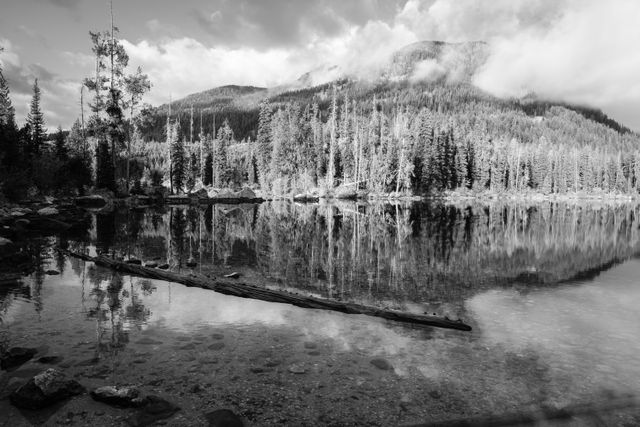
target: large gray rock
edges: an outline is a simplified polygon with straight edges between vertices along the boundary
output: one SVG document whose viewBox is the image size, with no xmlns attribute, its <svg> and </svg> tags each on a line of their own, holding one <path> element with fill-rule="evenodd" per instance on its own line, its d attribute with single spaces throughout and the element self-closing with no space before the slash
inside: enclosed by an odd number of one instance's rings
<svg viewBox="0 0 640 427">
<path fill-rule="evenodd" d="M 84 387 L 76 381 L 69 379 L 61 372 L 55 369 L 48 369 L 35 376 L 10 395 L 10 400 L 12 404 L 18 407 L 28 409 L 40 409 L 51 405 L 62 400 L 81 394 L 85 391 Z"/>
<path fill-rule="evenodd" d="M 124 407 L 139 407 L 143 405 L 145 401 L 141 398 L 141 394 L 139 390 L 132 386 L 104 386 L 93 390 L 90 394 L 94 400 L 115 406 Z"/>
<path fill-rule="evenodd" d="M 49 216 L 58 215 L 59 213 L 58 209 L 57 209 L 54 207 L 46 207 L 37 211 L 38 215 L 45 216 Z"/>
<path fill-rule="evenodd" d="M 205 188 L 201 188 L 190 195 L 192 197 L 200 199 L 204 199 L 208 198 L 208 193 L 206 189 Z"/>
<path fill-rule="evenodd" d="M 243 199 L 254 199 L 257 197 L 256 196 L 255 192 L 248 188 L 244 188 L 236 194 L 236 197 Z"/>
<path fill-rule="evenodd" d="M 13 243 L 12 241 L 6 238 L 2 237 L 0 237 L 0 247 L 3 246 L 8 245 L 12 245 Z"/>
</svg>

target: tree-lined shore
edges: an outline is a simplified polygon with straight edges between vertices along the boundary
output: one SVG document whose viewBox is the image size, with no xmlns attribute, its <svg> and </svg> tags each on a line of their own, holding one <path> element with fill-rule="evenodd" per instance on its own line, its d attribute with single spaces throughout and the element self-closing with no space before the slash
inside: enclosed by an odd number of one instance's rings
<svg viewBox="0 0 640 427">
<path fill-rule="evenodd" d="M 420 197 L 424 196 L 471 197 L 527 195 L 539 197 L 637 197 L 640 187 L 640 136 L 595 110 L 532 99 L 499 99 L 485 93 L 468 83 L 439 81 L 430 83 L 339 81 L 307 89 L 274 91 L 239 87 L 219 88 L 223 102 L 209 104 L 192 94 L 190 107 L 180 100 L 154 109 L 142 100 L 153 84 L 139 67 L 129 73 L 129 59 L 113 24 L 107 32 L 89 32 L 96 71 L 82 82 L 79 117 L 70 130 L 47 135 L 37 79 L 29 114 L 23 127 L 17 125 L 7 82 L 0 73 L 1 190 L 7 199 L 16 200 L 36 194 L 82 194 L 106 188 L 117 197 L 155 193 L 164 186 L 162 193 L 212 195 L 248 187 L 262 196 L 308 198 Z M 233 101 L 234 94 L 265 97 L 262 101 Z"/>
</svg>

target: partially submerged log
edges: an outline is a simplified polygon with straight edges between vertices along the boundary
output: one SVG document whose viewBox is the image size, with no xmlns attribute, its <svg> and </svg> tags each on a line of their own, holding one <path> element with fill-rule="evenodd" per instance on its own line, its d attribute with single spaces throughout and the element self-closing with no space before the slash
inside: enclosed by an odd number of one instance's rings
<svg viewBox="0 0 640 427">
<path fill-rule="evenodd" d="M 272 302 L 289 304 L 304 308 L 336 311 L 349 314 L 362 314 L 410 324 L 422 325 L 466 331 L 473 329 L 468 325 L 460 322 L 440 317 L 388 310 L 358 304 L 293 294 L 287 292 L 268 289 L 253 285 L 228 281 L 205 279 L 194 277 L 190 277 L 174 272 L 144 267 L 139 265 L 129 264 L 100 256 L 95 257 L 62 249 L 57 249 L 64 254 L 85 260 L 118 271 L 142 277 L 180 283 L 186 286 L 204 288 L 228 295 L 245 298 L 249 298 Z"/>
</svg>

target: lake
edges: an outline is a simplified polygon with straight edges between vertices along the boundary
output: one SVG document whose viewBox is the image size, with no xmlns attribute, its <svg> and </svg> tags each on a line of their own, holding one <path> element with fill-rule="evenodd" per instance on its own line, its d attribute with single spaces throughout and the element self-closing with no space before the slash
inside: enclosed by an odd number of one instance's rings
<svg viewBox="0 0 640 427">
<path fill-rule="evenodd" d="M 20 280 L 0 285 L 0 341 L 15 346 L 38 347 L 41 354 L 60 356 L 55 364 L 90 389 L 104 384 L 133 384 L 178 404 L 183 409 L 166 422 L 170 425 L 206 425 L 205 412 L 228 407 L 252 425 L 375 425 L 454 424 L 459 419 L 475 419 L 475 424 L 502 425 L 528 421 L 554 425 L 638 425 L 640 421 L 637 397 L 640 393 L 640 261 L 639 206 L 630 203 L 526 202 L 372 204 L 360 202 L 305 204 L 277 201 L 259 204 L 188 206 L 98 212 L 70 234 L 27 242 L 38 263 L 36 271 Z M 55 247 L 170 265 L 171 270 L 211 279 L 237 272 L 239 282 L 314 296 L 460 320 L 474 327 L 470 332 L 404 325 L 371 317 L 305 309 L 287 305 L 233 297 L 167 282 L 133 277 L 59 254 Z M 4 400 L 0 400 L 0 425 L 29 425 L 33 423 L 84 425 L 124 422 L 130 411 L 106 406 L 83 396 L 45 413 L 20 412 Z M 33 359 L 12 372 L 0 372 L 0 386 L 30 376 L 44 368 Z"/>
</svg>

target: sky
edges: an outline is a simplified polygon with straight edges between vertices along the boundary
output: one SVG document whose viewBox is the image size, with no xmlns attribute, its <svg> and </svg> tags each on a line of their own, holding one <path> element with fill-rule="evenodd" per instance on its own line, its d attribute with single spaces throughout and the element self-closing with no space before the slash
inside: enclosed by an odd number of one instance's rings
<svg viewBox="0 0 640 427">
<path fill-rule="evenodd" d="M 640 0 L 230 0 L 113 0 L 114 17 L 120 38 L 130 57 L 130 72 L 140 65 L 154 86 L 144 101 L 156 105 L 200 91 L 227 84 L 253 85 L 270 87 L 291 82 L 308 71 L 332 64 L 352 73 L 363 73 L 379 65 L 396 50 L 415 41 L 438 40 L 453 42 L 484 40 L 490 45 L 489 59 L 475 77 L 474 83 L 482 89 L 499 96 L 518 96 L 534 92 L 546 98 L 596 107 L 632 129 L 640 131 Z M 42 105 L 47 126 L 68 128 L 79 115 L 80 81 L 91 75 L 94 64 L 88 32 L 110 28 L 109 0 L 4 0 L 0 17 L 0 65 L 9 83 L 18 122 L 24 121 L 32 94 L 33 81 L 37 77 L 42 90 Z"/>
</svg>

